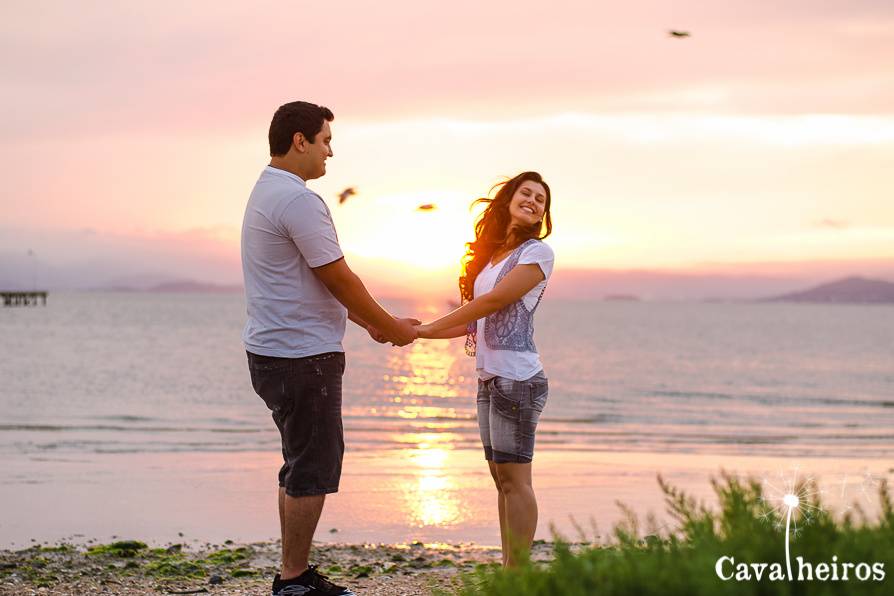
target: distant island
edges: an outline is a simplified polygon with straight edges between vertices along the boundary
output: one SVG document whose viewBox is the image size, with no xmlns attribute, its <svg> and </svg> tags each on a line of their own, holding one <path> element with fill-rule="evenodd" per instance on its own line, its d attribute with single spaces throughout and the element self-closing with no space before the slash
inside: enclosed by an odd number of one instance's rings
<svg viewBox="0 0 894 596">
<path fill-rule="evenodd" d="M 641 300 L 638 296 L 631 294 L 609 294 L 604 296 L 603 301 L 620 301 L 637 302 Z"/>
<path fill-rule="evenodd" d="M 873 304 L 894 303 L 894 283 L 890 282 L 859 277 L 850 277 L 824 284 L 802 291 L 785 294 L 760 300 L 762 302 L 791 302 Z"/>
<path fill-rule="evenodd" d="M 222 285 L 210 283 L 191 281 L 175 281 L 156 285 L 148 289 L 149 292 L 168 293 L 241 293 L 244 288 L 240 285 Z"/>
<path fill-rule="evenodd" d="M 92 291 L 117 292 L 182 293 L 239 293 L 243 292 L 243 285 L 225 285 L 188 280 L 182 280 L 159 283 L 149 286 L 140 287 L 125 285 L 113 285 L 91 288 Z"/>
</svg>

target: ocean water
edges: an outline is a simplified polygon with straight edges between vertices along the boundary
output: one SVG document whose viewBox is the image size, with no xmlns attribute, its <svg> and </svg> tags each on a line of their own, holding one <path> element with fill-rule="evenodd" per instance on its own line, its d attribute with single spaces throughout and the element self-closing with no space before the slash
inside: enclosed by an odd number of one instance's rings
<svg viewBox="0 0 894 596">
<path fill-rule="evenodd" d="M 698 491 L 720 465 L 763 471 L 771 464 L 808 461 L 813 470 L 842 470 L 842 497 L 849 480 L 872 467 L 879 477 L 889 473 L 894 453 L 894 308 L 887 306 L 760 304 L 578 302 L 551 300 L 547 295 L 538 312 L 536 339 L 550 382 L 550 397 L 538 430 L 535 481 L 542 500 L 541 517 L 567 529 L 570 516 L 608 523 L 616 497 L 638 500 L 657 473 L 669 474 Z M 109 293 L 50 294 L 48 307 L 0 309 L 0 543 L 6 545 L 37 537 L 136 535 L 148 539 L 168 540 L 185 530 L 202 537 L 258 539 L 275 535 L 272 501 L 280 442 L 266 408 L 251 388 L 240 338 L 245 308 L 241 295 Z M 497 541 L 492 489 L 481 457 L 474 413 L 474 360 L 465 356 L 462 341 L 421 340 L 403 349 L 375 343 L 349 322 L 344 400 L 347 451 L 343 489 L 324 513 L 323 524 L 348 527 L 318 539 L 398 541 L 406 539 Z M 385 302 L 397 314 L 429 320 L 447 309 L 446 303 Z M 661 504 L 658 493 L 644 504 Z"/>
<path fill-rule="evenodd" d="M 894 454 L 894 308 L 883 306 L 581 302 L 546 301 L 538 313 L 536 340 L 550 381 L 550 398 L 538 432 L 538 450 L 659 451 L 802 456 L 881 456 Z M 276 448 L 278 438 L 261 401 L 251 390 L 240 335 L 245 307 L 240 295 L 105 293 L 75 293 L 51 295 L 49 307 L 0 309 L 0 454 L 244 451 Z M 479 445 L 474 410 L 475 381 L 473 359 L 464 356 L 462 341 L 420 341 L 405 349 L 376 344 L 350 322 L 345 344 L 348 362 L 343 395 L 347 441 L 357 449 L 376 449 L 426 441 L 471 448 Z M 392 311 L 428 319 L 447 307 L 441 305 L 391 302 Z"/>
</svg>

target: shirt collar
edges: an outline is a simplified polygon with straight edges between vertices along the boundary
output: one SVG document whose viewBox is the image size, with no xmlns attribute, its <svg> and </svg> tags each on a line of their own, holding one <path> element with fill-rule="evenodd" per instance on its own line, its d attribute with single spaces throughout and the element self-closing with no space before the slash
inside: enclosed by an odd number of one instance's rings
<svg viewBox="0 0 894 596">
<path fill-rule="evenodd" d="M 292 179 L 296 181 L 301 185 L 306 187 L 306 182 L 300 177 L 292 173 L 282 169 L 268 165 L 265 167 L 265 171 L 272 174 L 286 177 Z"/>
</svg>

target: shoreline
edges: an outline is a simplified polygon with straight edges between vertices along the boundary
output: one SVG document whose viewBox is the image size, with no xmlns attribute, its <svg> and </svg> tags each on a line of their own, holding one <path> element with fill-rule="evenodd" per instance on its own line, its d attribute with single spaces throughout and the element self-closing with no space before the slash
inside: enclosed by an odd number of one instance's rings
<svg viewBox="0 0 894 596">
<path fill-rule="evenodd" d="M 179 542 L 154 547 L 131 539 L 101 545 L 92 539 L 79 544 L 62 542 L 38 544 L 21 550 L 0 549 L 0 595 L 51 594 L 76 595 L 100 593 L 113 595 L 195 594 L 229 594 L 266 593 L 279 564 L 280 541 L 244 543 L 226 541 L 222 544 L 205 543 L 197 548 Z M 349 544 L 315 542 L 311 553 L 312 563 L 333 580 L 365 594 L 400 595 L 432 594 L 432 588 L 449 589 L 461 573 L 473 571 L 482 566 L 499 564 L 500 548 L 464 543 Z M 553 543 L 536 541 L 532 554 L 533 561 L 544 561 L 551 558 Z"/>
<path fill-rule="evenodd" d="M 176 493 L 146 490 L 156 485 L 135 483 L 131 487 L 141 498 L 131 500 L 123 493 L 94 502 L 96 485 L 90 484 L 91 516 L 73 517 L 36 499 L 47 491 L 35 492 L 28 509 L 16 508 L 0 529 L 28 530 L 25 545 L 0 544 L 0 594 L 172 594 L 176 593 L 265 594 L 279 565 L 280 540 L 245 538 L 244 528 L 275 522 L 274 491 L 260 500 L 240 492 L 240 500 L 226 501 L 204 481 L 195 486 L 179 485 Z M 321 519 L 311 558 L 325 575 L 364 594 L 431 594 L 434 587 L 449 592 L 462 573 L 500 562 L 500 549 L 488 539 L 499 535 L 492 513 L 491 489 L 474 488 L 480 482 L 467 474 L 461 482 L 450 480 L 466 471 L 469 460 L 459 454 L 442 453 L 444 459 L 425 459 L 437 473 L 408 475 L 410 491 L 380 486 L 382 476 L 391 477 L 394 466 L 415 459 L 374 463 L 372 455 L 361 473 L 346 476 L 352 482 L 329 505 L 326 519 Z M 652 454 L 647 457 L 628 453 L 562 462 L 580 475 L 544 474 L 537 486 L 538 498 L 551 513 L 542 517 L 537 537 L 576 539 L 576 544 L 611 545 L 611 523 L 600 523 L 608 506 L 625 519 L 616 502 L 624 502 L 638 519 L 653 525 L 652 534 L 671 530 L 672 522 L 656 502 L 666 496 L 655 484 L 655 472 L 676 488 L 715 511 L 717 507 L 709 477 L 717 477 L 724 468 L 735 477 L 761 479 L 755 473 L 783 463 L 780 459 L 727 458 L 719 468 L 717 458 Z M 803 460 L 764 479 L 776 484 L 799 478 L 829 489 L 822 498 L 835 519 L 847 512 L 875 517 L 879 507 L 877 488 L 894 473 L 889 462 L 866 461 L 874 466 L 863 475 L 851 467 L 855 462 L 838 462 L 841 468 L 828 466 L 826 459 Z M 396 525 L 372 518 L 400 504 L 408 507 L 401 518 L 431 525 Z M 552 559 L 554 542 L 536 539 L 532 557 L 536 562 Z M 481 495 L 488 497 L 484 517 L 462 517 Z M 220 479 L 231 480 L 230 473 L 220 474 L 220 460 L 213 458 L 202 466 Z M 574 533 L 552 522 L 573 511 L 591 514 L 571 517 Z M 163 465 L 152 468 L 169 484 L 176 467 Z M 269 454 L 255 460 L 254 471 L 268 474 Z M 56 519 L 75 521 L 77 531 L 61 532 Z M 55 537 L 41 532 L 39 527 L 55 527 Z M 193 473 L 196 468 L 187 464 L 182 471 Z M 484 540 L 473 538 L 478 527 Z M 125 538 L 142 537 L 146 543 Z"/>
<path fill-rule="evenodd" d="M 107 454 L 86 460 L 63 461 L 0 456 L 6 482 L 0 484 L 0 498 L 8 514 L 0 523 L 0 549 L 21 549 L 38 543 L 81 542 L 91 538 L 108 543 L 122 536 L 136 536 L 154 544 L 187 543 L 196 548 L 230 539 L 240 543 L 270 542 L 278 538 L 275 473 L 282 459 L 276 452 L 243 453 L 157 454 Z M 662 523 L 669 521 L 656 475 L 712 506 L 717 505 L 709 481 L 723 469 L 744 476 L 774 478 L 797 467 L 803 476 L 814 475 L 827 491 L 826 502 L 831 509 L 840 511 L 858 499 L 871 514 L 878 505 L 863 492 L 884 478 L 894 485 L 894 471 L 889 460 L 808 458 L 797 459 L 696 454 L 613 452 L 541 452 L 535 459 L 534 480 L 541 515 L 536 538 L 552 540 L 552 526 L 564 537 L 577 537 L 576 524 L 606 530 L 624 518 L 616 503 L 622 502 L 643 515 L 653 511 Z M 500 544 L 493 484 L 479 451 L 433 447 L 346 454 L 341 490 L 328 499 L 315 537 L 319 542 L 404 544 L 414 542 Z M 56 495 L 64 487 L 65 499 L 60 502 Z"/>
</svg>

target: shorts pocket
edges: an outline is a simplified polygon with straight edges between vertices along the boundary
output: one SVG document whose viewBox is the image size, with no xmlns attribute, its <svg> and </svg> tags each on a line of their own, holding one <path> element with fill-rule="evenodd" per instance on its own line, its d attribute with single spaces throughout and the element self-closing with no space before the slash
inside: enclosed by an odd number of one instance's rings
<svg viewBox="0 0 894 596">
<path fill-rule="evenodd" d="M 253 373 L 257 371 L 262 373 L 269 372 L 284 372 L 288 370 L 290 365 L 290 360 L 286 358 L 250 354 L 248 360 L 250 369 Z"/>
<path fill-rule="evenodd" d="M 492 384 L 491 399 L 493 406 L 500 415 L 513 420 L 518 420 L 520 416 L 521 404 L 516 395 L 516 382 L 507 379 L 495 378 Z"/>
<path fill-rule="evenodd" d="M 548 380 L 544 377 L 535 377 L 535 378 L 526 382 L 531 408 L 541 413 L 546 404 L 548 393 Z"/>
<path fill-rule="evenodd" d="M 490 400 L 490 393 L 486 382 L 478 378 L 478 383 L 476 401 L 477 404 L 489 404 Z"/>
<path fill-rule="evenodd" d="M 318 377 L 328 377 L 334 375 L 343 375 L 345 368 L 345 357 L 343 352 L 331 352 L 318 355 L 302 358 L 296 361 L 297 371 L 303 378 Z"/>
<path fill-rule="evenodd" d="M 275 419 L 283 418 L 287 415 L 290 405 L 287 388 L 289 374 L 286 370 L 262 370 L 252 367 L 250 371 L 252 385 L 255 391 L 272 413 Z"/>
</svg>

